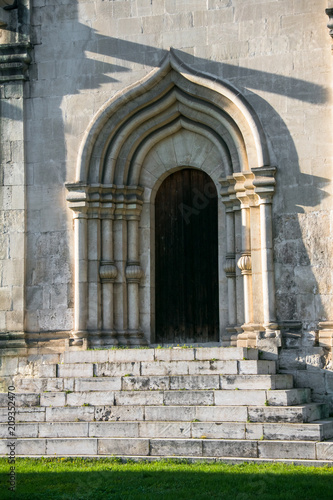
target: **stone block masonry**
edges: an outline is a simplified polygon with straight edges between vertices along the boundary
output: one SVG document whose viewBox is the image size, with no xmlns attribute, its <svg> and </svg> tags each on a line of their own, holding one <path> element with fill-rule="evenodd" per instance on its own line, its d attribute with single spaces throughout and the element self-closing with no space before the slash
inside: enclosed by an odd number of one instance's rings
<svg viewBox="0 0 333 500">
<path fill-rule="evenodd" d="M 36 454 L 72 448 L 79 454 L 83 449 L 77 434 L 87 432 L 87 451 L 104 454 L 121 449 L 114 425 L 105 439 L 100 435 L 102 427 L 94 427 L 95 436 L 89 433 L 90 418 L 132 418 L 131 426 L 118 427 L 134 439 L 136 452 L 166 455 L 172 447 L 191 456 L 232 454 L 233 443 L 187 443 L 188 432 L 218 432 L 214 426 L 186 425 L 184 442 L 178 424 L 172 427 L 173 436 L 162 437 L 166 417 L 177 416 L 211 418 L 210 410 L 230 423 L 233 413 L 241 420 L 234 429 L 246 457 L 288 456 L 288 450 L 275 445 L 273 436 L 328 436 L 327 428 L 289 427 L 280 433 L 268 425 L 289 416 L 295 426 L 327 415 L 320 412 L 324 403 L 333 412 L 332 349 L 333 345 L 332 172 L 332 2 L 305 0 L 196 0 L 106 1 L 84 0 L 22 0 L 11 10 L 0 8 L 0 387 L 3 392 L 14 380 L 17 391 L 17 405 L 23 418 L 37 426 L 23 428 L 19 449 L 26 453 L 28 439 Z M 177 279 L 184 279 L 185 271 L 177 274 L 171 257 L 160 283 L 158 279 L 158 194 L 171 175 L 184 168 L 208 176 L 216 192 L 216 319 L 214 340 L 208 325 L 205 348 L 87 350 L 115 346 L 155 346 L 162 342 L 158 293 L 162 286 L 171 302 L 177 295 Z M 208 276 L 199 236 L 190 249 L 199 259 L 183 285 L 190 295 L 176 299 L 175 311 L 184 301 L 191 313 L 189 323 L 196 325 L 204 306 L 194 307 L 197 268 Z M 196 345 L 206 326 L 192 332 L 171 314 L 162 326 L 174 332 L 173 344 Z M 331 456 L 330 446 L 307 443 L 289 449 L 292 457 L 312 460 Z M 194 192 L 190 220 L 182 218 L 183 229 L 199 217 L 209 196 Z M 81 427 L 38 427 L 39 423 L 61 422 L 61 417 L 83 419 Z M 174 262 L 193 262 L 178 242 Z M 156 420 L 157 427 L 135 425 L 147 412 Z M 170 207 L 170 234 L 176 233 Z M 74 441 L 62 443 L 61 431 Z M 260 444 L 260 432 L 272 442 Z M 185 182 L 176 193 L 192 189 Z M 257 409 L 243 411 L 253 400 Z M 232 431 L 231 424 L 224 432 L 225 440 Z M 252 427 L 243 426 L 250 414 Z M 293 407 L 279 414 L 277 407 Z"/>
<path fill-rule="evenodd" d="M 331 130 L 329 89 L 331 82 L 331 58 L 324 0 L 315 5 L 309 0 L 297 5 L 286 0 L 256 2 L 246 5 L 236 0 L 228 2 L 205 2 L 152 1 L 149 5 L 122 0 L 115 2 L 75 1 L 60 3 L 38 2 L 30 12 L 28 1 L 24 17 L 20 9 L 10 12 L 11 31 L 2 28 L 1 51 L 16 64 L 2 69 L 2 186 L 0 204 L 2 227 L 1 237 L 0 330 L 4 333 L 26 331 L 33 340 L 68 336 L 75 328 L 75 278 L 73 265 L 74 249 L 71 215 L 64 199 L 64 183 L 76 180 L 77 151 L 91 120 L 116 93 L 146 77 L 150 70 L 159 66 L 172 45 L 180 57 L 194 72 L 200 71 L 233 84 L 254 108 L 265 132 L 271 163 L 277 166 L 277 178 L 272 214 L 274 244 L 260 242 L 256 235 L 260 223 L 255 223 L 255 206 L 251 207 L 252 233 L 248 242 L 228 243 L 228 270 L 232 253 L 238 259 L 246 252 L 252 251 L 252 275 L 220 277 L 220 338 L 228 341 L 238 333 L 225 333 L 232 320 L 239 327 L 253 319 L 259 329 L 271 322 L 300 319 L 306 331 L 331 318 L 331 286 L 332 264 L 330 260 L 330 185 L 325 176 L 332 162 L 329 134 L 322 133 Z M 139 324 L 147 341 L 153 341 L 154 312 L 152 297 L 153 287 L 147 250 L 144 246 L 130 257 L 141 264 L 143 273 L 139 286 L 132 282 L 121 285 L 120 264 L 116 264 L 118 275 L 113 286 L 98 275 L 98 263 L 118 258 L 98 248 L 98 223 L 91 221 L 88 225 L 90 246 L 87 250 L 89 291 L 87 297 L 87 329 L 112 331 L 126 320 L 126 308 L 120 311 L 120 301 L 115 300 L 114 321 L 101 312 L 111 293 L 123 293 L 132 305 L 140 294 L 139 308 L 127 317 L 131 329 Z M 274 296 L 272 276 L 273 270 L 276 284 L 276 317 L 272 316 L 274 303 L 260 305 L 251 299 L 251 283 L 265 295 Z M 156 155 L 163 172 L 171 168 L 162 150 Z M 14 40 L 15 29 L 22 17 L 24 27 Z M 269 221 L 268 207 L 261 207 L 262 217 Z M 235 295 L 239 307 L 237 312 L 231 306 Z M 34 56 L 28 74 L 30 46 Z M 155 161 L 155 177 L 157 181 L 161 177 Z M 117 222 L 114 234 L 120 234 Z M 274 271 L 269 262 L 273 257 Z M 243 291 L 242 280 L 247 283 Z"/>
<path fill-rule="evenodd" d="M 141 359 L 131 364 L 138 367 L 139 376 L 122 375 L 128 366 L 126 359 L 114 362 L 120 373 L 116 376 L 87 377 L 86 369 L 94 373 L 99 364 L 112 363 L 106 359 L 119 358 L 114 350 L 81 351 L 83 362 L 78 363 L 75 358 L 78 352 L 69 351 L 60 356 L 44 356 L 44 367 L 56 367 L 51 378 L 40 378 L 37 371 L 32 369 L 14 377 L 17 424 L 15 428 L 17 451 L 20 456 L 112 456 L 144 458 L 180 457 L 245 460 L 296 460 L 304 464 L 332 464 L 331 443 L 333 435 L 333 419 L 328 417 L 328 405 L 311 402 L 309 389 L 292 388 L 292 376 L 284 374 L 276 375 L 272 365 L 277 362 L 244 358 L 259 358 L 259 351 L 233 347 L 208 349 L 193 348 L 173 350 L 167 349 L 127 349 L 127 359 Z M 0 392 L 0 455 L 5 455 L 8 438 L 8 410 L 6 406 L 9 394 Z M 191 366 L 205 364 L 213 351 L 220 360 L 211 360 L 212 370 L 225 373 L 192 375 Z M 223 385 L 228 372 L 233 372 L 235 363 L 240 373 L 247 364 L 257 373 L 229 375 L 240 387 L 230 388 Z M 257 389 L 240 388 L 245 376 L 256 383 Z M 169 367 L 170 374 L 160 375 L 162 363 Z M 148 362 L 151 375 L 141 374 Z M 261 374 L 262 366 L 275 373 Z M 174 351 L 176 360 L 168 360 L 170 351 Z M 16 368 L 22 370 L 23 362 L 20 358 Z M 26 392 L 28 387 L 36 389 L 35 393 Z"/>
</svg>

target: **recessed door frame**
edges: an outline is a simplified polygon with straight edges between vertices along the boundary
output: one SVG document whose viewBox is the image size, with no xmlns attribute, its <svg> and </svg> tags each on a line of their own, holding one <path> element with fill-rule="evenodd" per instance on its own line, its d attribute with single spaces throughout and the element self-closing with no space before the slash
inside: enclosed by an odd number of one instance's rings
<svg viewBox="0 0 333 500">
<path fill-rule="evenodd" d="M 211 178 L 202 170 L 190 168 L 182 168 L 166 177 L 158 190 L 155 198 L 155 306 L 156 326 L 156 342 L 176 344 L 218 342 L 219 338 L 218 227 L 218 215 L 217 210 L 218 192 Z M 167 237 L 166 245 L 168 249 L 163 251 L 159 237 Z M 162 259 L 165 271 L 159 265 L 158 259 Z M 157 213 L 157 201 L 159 197 L 159 209 Z M 205 234 L 204 241 L 199 239 Z M 178 280 L 181 274 L 183 279 Z M 159 221 L 156 217 L 159 213 Z M 174 321 L 170 320 L 174 316 Z"/>
</svg>

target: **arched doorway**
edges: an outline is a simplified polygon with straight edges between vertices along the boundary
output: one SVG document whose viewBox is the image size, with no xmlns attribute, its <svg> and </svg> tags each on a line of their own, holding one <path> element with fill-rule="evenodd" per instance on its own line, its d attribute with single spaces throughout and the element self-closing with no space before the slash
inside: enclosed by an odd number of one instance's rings
<svg viewBox="0 0 333 500">
<path fill-rule="evenodd" d="M 155 289 L 156 343 L 200 343 L 219 341 L 218 259 L 217 190 L 207 173 L 196 169 L 185 168 L 168 176 L 158 190 L 155 201 Z"/>
<path fill-rule="evenodd" d="M 76 182 L 66 184 L 69 207 L 73 211 L 74 227 L 74 325 L 71 333 L 74 344 L 87 337 L 90 346 L 119 344 L 134 345 L 156 342 L 156 324 L 155 289 L 154 218 L 155 200 L 160 181 L 177 168 L 189 167 L 206 172 L 216 185 L 221 184 L 221 198 L 218 204 L 219 218 L 219 240 L 218 245 L 219 277 L 219 339 L 223 344 L 236 343 L 240 346 L 254 346 L 259 335 L 275 336 L 276 323 L 272 226 L 272 200 L 275 190 L 275 166 L 271 166 L 269 144 L 256 112 L 241 94 L 227 82 L 220 81 L 187 66 L 172 50 L 158 69 L 114 96 L 99 110 L 85 134 L 78 155 Z M 193 331 L 184 340 L 196 340 Z M 181 335 L 174 342 L 181 342 Z"/>
</svg>

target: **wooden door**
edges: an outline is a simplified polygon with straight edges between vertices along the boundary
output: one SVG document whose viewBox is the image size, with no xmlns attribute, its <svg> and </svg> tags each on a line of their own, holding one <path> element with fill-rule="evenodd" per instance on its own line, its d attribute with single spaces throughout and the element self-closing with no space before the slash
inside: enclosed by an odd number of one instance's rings
<svg viewBox="0 0 333 500">
<path fill-rule="evenodd" d="M 158 190 L 155 203 L 155 295 L 156 333 L 156 343 L 174 343 L 178 344 L 198 342 L 202 343 L 219 340 L 218 271 L 218 234 L 217 211 L 217 192 L 214 184 L 208 175 L 198 170 L 186 168 L 176 172 L 167 177 Z"/>
</svg>

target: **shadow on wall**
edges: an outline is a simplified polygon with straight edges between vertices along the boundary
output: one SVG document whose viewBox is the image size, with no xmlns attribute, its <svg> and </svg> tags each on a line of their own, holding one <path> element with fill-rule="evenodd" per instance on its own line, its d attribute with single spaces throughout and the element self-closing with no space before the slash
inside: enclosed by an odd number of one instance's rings
<svg viewBox="0 0 333 500">
<path fill-rule="evenodd" d="M 129 63 L 144 66 L 146 71 L 159 66 L 168 52 L 164 49 L 103 35 L 79 21 L 77 1 L 71 0 L 68 4 L 46 5 L 32 10 L 32 39 L 34 47 L 34 60 L 30 72 L 31 99 L 27 111 L 27 178 L 33 180 L 33 185 L 28 189 L 27 198 L 28 215 L 27 224 L 28 236 L 27 291 L 28 331 L 59 330 L 70 330 L 72 326 L 72 313 L 67 309 L 73 307 L 69 284 L 72 280 L 72 270 L 70 266 L 72 249 L 64 235 L 69 229 L 61 211 L 64 182 L 74 180 L 72 171 L 67 177 L 67 161 L 64 118 L 66 96 L 80 93 L 85 90 L 101 88 L 103 84 L 115 84 L 115 88 L 121 89 L 119 74 L 132 72 Z M 279 195 L 274 204 L 275 260 L 283 270 L 277 278 L 277 312 L 279 320 L 296 320 L 302 312 L 298 298 L 299 289 L 295 280 L 295 269 L 300 266 L 309 268 L 309 260 L 296 215 L 304 212 L 303 206 L 312 207 L 319 205 L 327 195 L 323 189 L 331 180 L 301 173 L 299 168 L 297 151 L 287 126 L 276 111 L 264 100 L 252 91 L 256 90 L 276 94 L 314 104 L 322 104 L 328 101 L 327 89 L 311 82 L 268 72 L 208 60 L 190 55 L 180 50 L 175 50 L 177 56 L 193 69 L 207 72 L 214 78 L 228 80 L 250 102 L 258 114 L 275 153 L 277 166 L 277 191 Z M 279 181 L 283 179 L 293 191 L 293 206 L 289 205 L 289 215 L 284 214 L 283 195 Z M 88 53 L 115 59 L 115 64 L 89 57 Z M 48 106 L 53 111 L 52 121 L 43 119 Z M 3 106 L 2 115 L 13 117 L 13 109 Z M 34 147 L 37 141 L 48 145 L 42 149 Z M 67 29 L 73 36 L 58 38 Z M 45 306 L 45 292 L 48 287 L 48 310 Z M 292 225 L 286 225 L 286 219 L 294 221 Z M 321 305 L 317 302 L 316 311 L 321 311 Z M 315 314 L 317 320 L 326 320 L 319 315 Z M 45 213 L 41 219 L 41 209 Z M 316 281 L 312 274 L 311 281 Z"/>
</svg>

